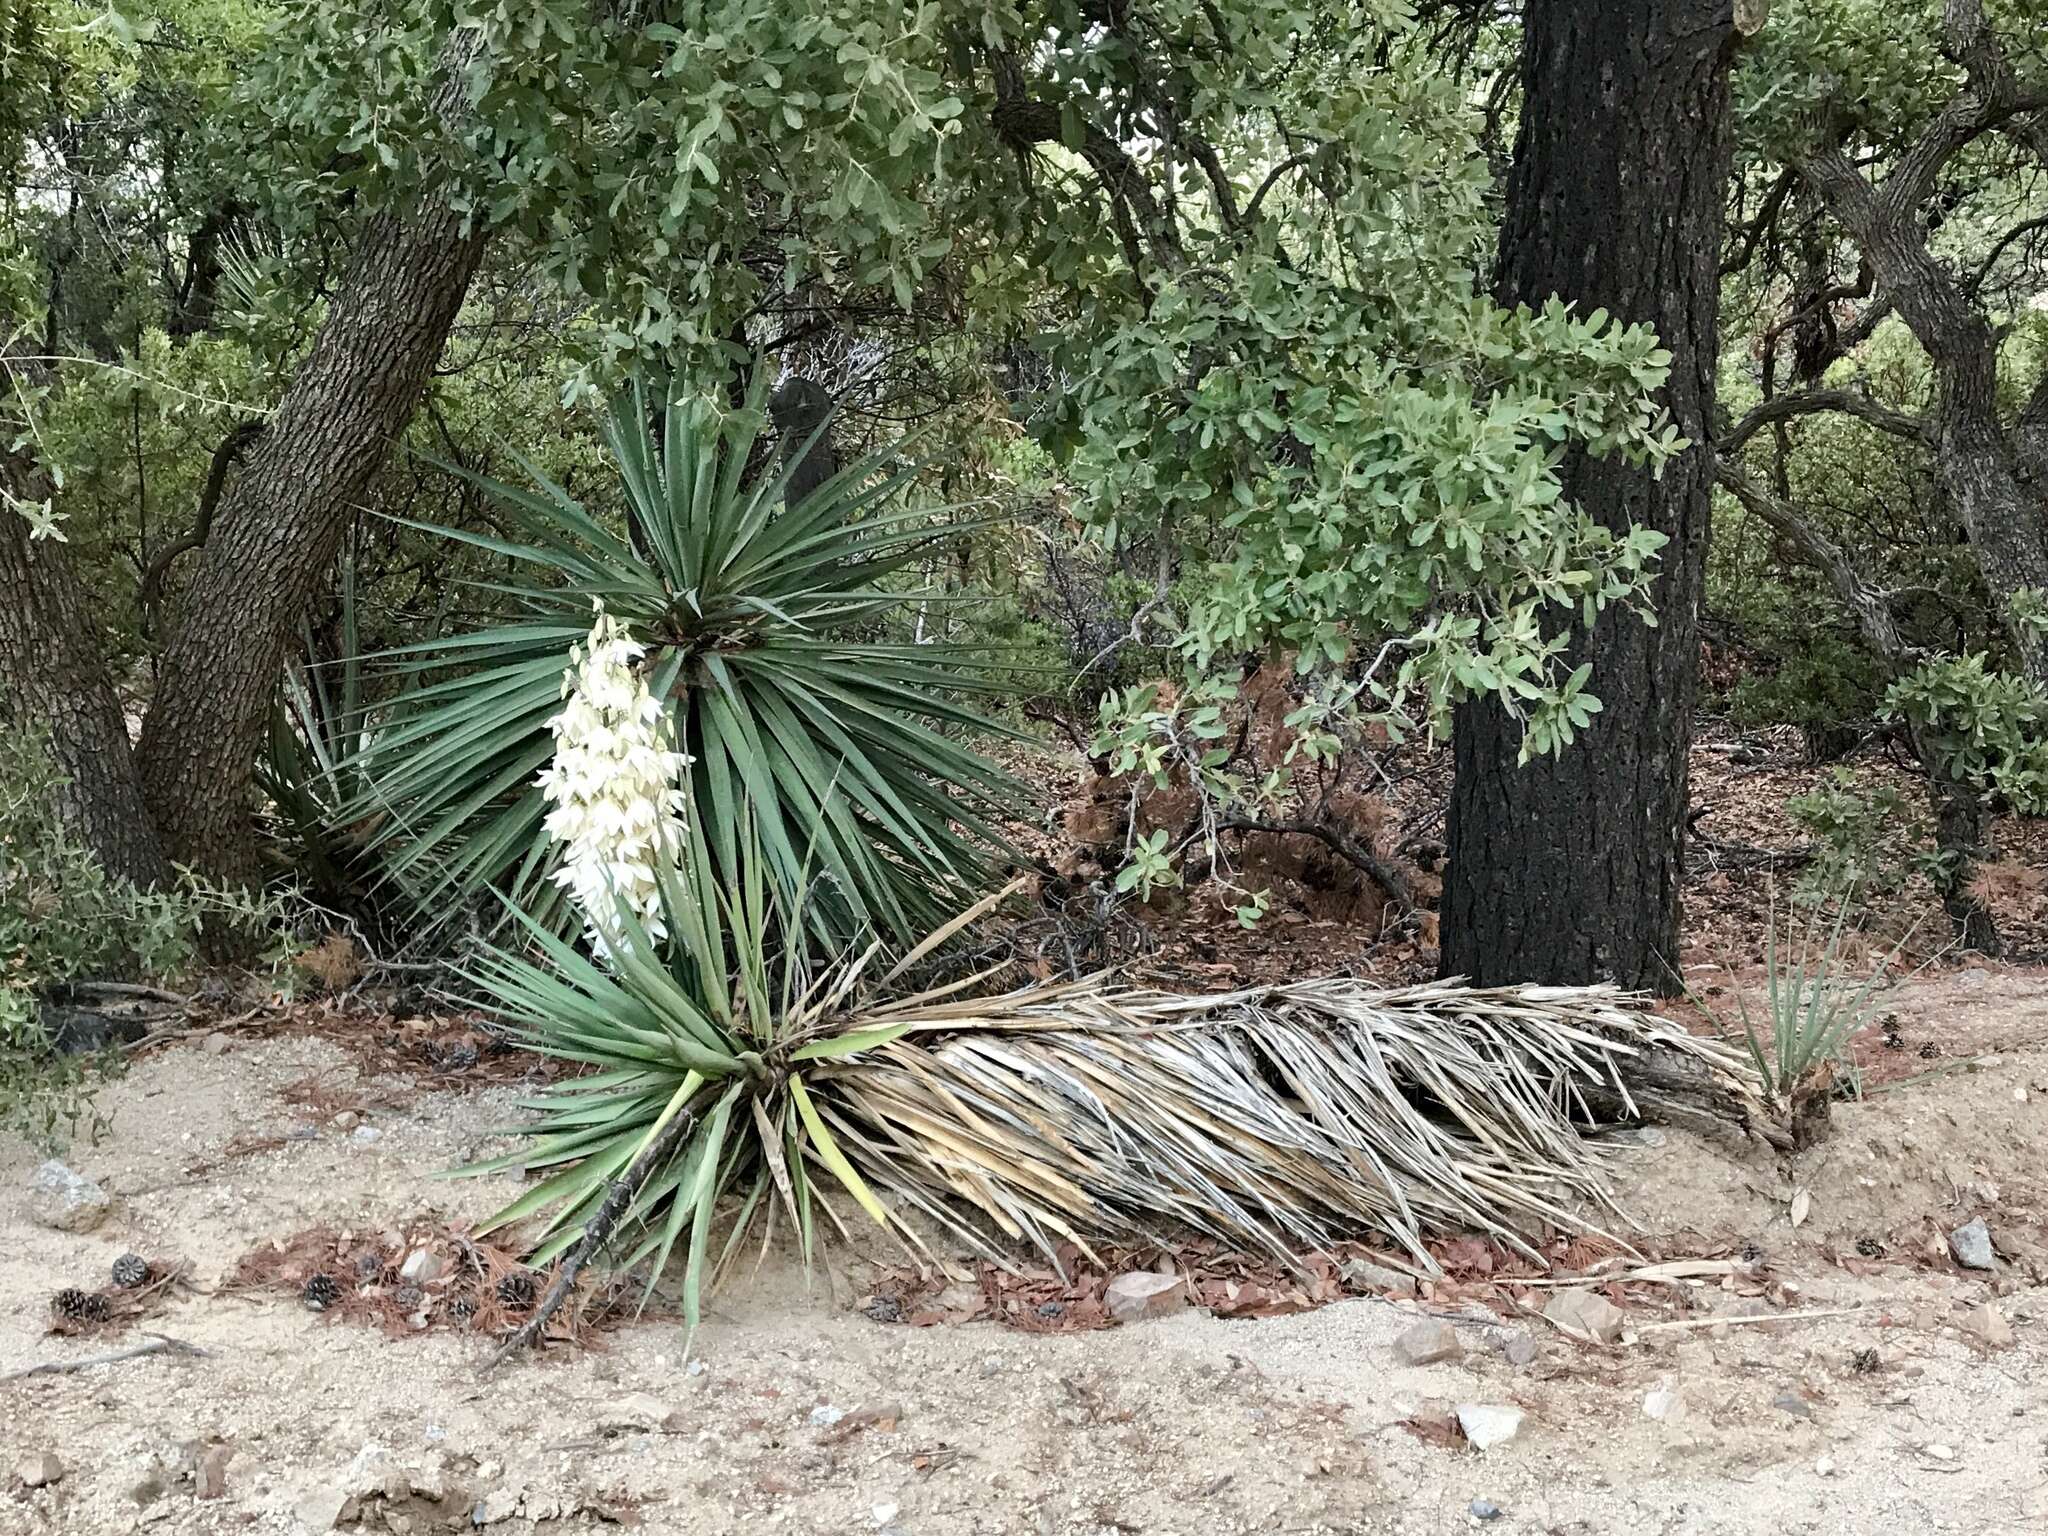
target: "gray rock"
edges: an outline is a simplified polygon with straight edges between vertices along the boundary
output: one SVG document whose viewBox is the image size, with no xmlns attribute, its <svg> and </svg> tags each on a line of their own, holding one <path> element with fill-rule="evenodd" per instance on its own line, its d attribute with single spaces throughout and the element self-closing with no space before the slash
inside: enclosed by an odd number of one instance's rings
<svg viewBox="0 0 2048 1536">
<path fill-rule="evenodd" d="M 1773 1407 L 1796 1418 L 1811 1420 L 1814 1416 L 1811 1406 L 1806 1400 L 1790 1390 L 1778 1393 L 1773 1400 Z"/>
<path fill-rule="evenodd" d="M 350 1515 L 355 1502 L 345 1491 L 337 1487 L 325 1486 L 313 1490 L 302 1497 L 294 1507 L 294 1515 L 301 1526 L 310 1532 L 324 1532 L 332 1530 Z"/>
<path fill-rule="evenodd" d="M 423 1285 L 439 1278 L 446 1268 L 444 1260 L 430 1248 L 421 1247 L 409 1254 L 400 1269 L 400 1279 L 415 1285 Z"/>
<path fill-rule="evenodd" d="M 1965 1268 L 1987 1271 L 1995 1270 L 1996 1264 L 1991 1235 L 1981 1215 L 1952 1230 L 1949 1237 L 1951 1251 L 1957 1263 Z"/>
<path fill-rule="evenodd" d="M 1392 1293 L 1411 1292 L 1415 1286 L 1411 1277 L 1387 1267 L 1362 1258 L 1353 1257 L 1345 1260 L 1339 1265 L 1340 1280 L 1346 1288 L 1362 1292 Z"/>
<path fill-rule="evenodd" d="M 1489 1500 L 1481 1498 L 1472 1501 L 1468 1507 L 1468 1511 L 1474 1519 L 1483 1522 L 1489 1522 L 1500 1518 L 1506 1513 L 1501 1507 Z"/>
<path fill-rule="evenodd" d="M 43 1162 L 31 1178 L 30 1214 L 39 1225 L 66 1233 L 82 1233 L 95 1229 L 105 1218 L 112 1207 L 112 1199 L 99 1185 L 66 1167 L 62 1162 L 53 1159 Z"/>
<path fill-rule="evenodd" d="M 1519 1431 L 1524 1416 L 1521 1409 L 1506 1405 L 1465 1403 L 1456 1406 L 1456 1415 L 1460 1426 L 1469 1442 L 1478 1450 L 1484 1451 L 1512 1440 Z"/>
<path fill-rule="evenodd" d="M 377 1127 L 366 1124 L 356 1125 L 351 1134 L 351 1140 L 358 1145 L 369 1145 L 381 1139 L 382 1131 Z"/>
<path fill-rule="evenodd" d="M 1540 1352 L 1540 1345 L 1534 1334 L 1525 1329 L 1508 1336 L 1501 1346 L 1503 1355 L 1508 1362 L 1517 1368 L 1525 1368 L 1534 1363 Z"/>
<path fill-rule="evenodd" d="M 1627 1316 L 1604 1297 L 1588 1290 L 1565 1290 L 1554 1295 L 1544 1309 L 1544 1316 L 1568 1332 L 1592 1339 L 1604 1345 L 1619 1342 Z"/>
<path fill-rule="evenodd" d="M 471 1524 L 480 1527 L 509 1521 L 518 1514 L 524 1490 L 516 1486 L 507 1485 L 491 1490 L 476 1502 L 471 1513 Z"/>
<path fill-rule="evenodd" d="M 1116 1321 L 1126 1323 L 1165 1316 L 1187 1305 L 1186 1285 L 1182 1277 L 1147 1271 L 1132 1271 L 1116 1276 L 1105 1289 L 1104 1300 L 1110 1315 Z"/>
<path fill-rule="evenodd" d="M 63 1478 L 66 1470 L 60 1459 L 52 1451 L 31 1452 L 20 1458 L 15 1467 L 15 1475 L 25 1488 L 37 1488 L 53 1485 Z"/>
<path fill-rule="evenodd" d="M 1453 1327 L 1442 1319 L 1428 1318 L 1416 1323 L 1401 1333 L 1394 1342 L 1395 1353 L 1406 1365 L 1423 1366 L 1457 1358 L 1462 1352 L 1462 1347 Z"/>
<path fill-rule="evenodd" d="M 845 1416 L 846 1411 L 833 1405 L 825 1404 L 812 1408 L 809 1417 L 809 1422 L 812 1428 L 829 1428 L 840 1422 Z"/>
<path fill-rule="evenodd" d="M 226 1493 L 228 1467 L 233 1455 L 233 1447 L 218 1445 L 205 1448 L 199 1455 L 193 1474 L 195 1496 L 203 1501 L 222 1498 Z"/>
</svg>

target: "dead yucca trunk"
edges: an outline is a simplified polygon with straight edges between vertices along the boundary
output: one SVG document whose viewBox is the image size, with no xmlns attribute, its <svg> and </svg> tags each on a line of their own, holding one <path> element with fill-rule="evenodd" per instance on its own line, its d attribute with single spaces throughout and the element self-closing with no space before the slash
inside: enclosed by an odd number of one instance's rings
<svg viewBox="0 0 2048 1536">
<path fill-rule="evenodd" d="M 1763 1103 L 1740 1050 L 1685 1034 L 1609 988 L 1474 989 L 1447 983 L 1388 990 L 1331 978 L 1213 996 L 1183 996 L 1083 982 L 966 1001 L 879 1010 L 868 1023 L 915 1022 L 900 1036 L 817 1074 L 818 1098 L 837 1141 L 871 1184 L 993 1258 L 1002 1256 L 964 1209 L 1050 1255 L 1059 1242 L 1162 1240 L 1177 1226 L 1286 1255 L 1368 1229 L 1386 1234 L 1427 1267 L 1423 1234 L 1483 1231 L 1527 1252 L 1545 1228 L 1586 1229 L 1585 1207 L 1616 1209 L 1585 1127 L 1647 1117 L 1762 1124 Z"/>
</svg>

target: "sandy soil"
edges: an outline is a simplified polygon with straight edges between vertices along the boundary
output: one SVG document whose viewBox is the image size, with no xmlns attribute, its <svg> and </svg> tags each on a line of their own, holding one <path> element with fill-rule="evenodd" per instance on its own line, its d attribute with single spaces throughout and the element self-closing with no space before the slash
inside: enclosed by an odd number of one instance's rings
<svg viewBox="0 0 2048 1536">
<path fill-rule="evenodd" d="M 1975 1536 L 2048 1530 L 2048 986 L 2039 972 L 1968 971 L 1918 981 L 1894 1000 L 1901 1048 L 1865 1047 L 1895 1085 L 1839 1112 L 1834 1136 L 1796 1166 L 1673 1131 L 1617 1152 L 1617 1188 L 1666 1256 L 1761 1249 L 1779 1310 L 1856 1310 L 1820 1320 L 1653 1329 L 1743 1307 L 1714 1286 L 1631 1289 L 1632 1338 L 1604 1351 L 1461 1300 L 1354 1299 L 1288 1318 L 1231 1322 L 1192 1313 L 1104 1332 L 1037 1337 L 985 1323 L 923 1329 L 874 1323 L 857 1308 L 872 1271 L 843 1249 L 812 1287 L 781 1257 L 723 1295 L 686 1367 L 675 1325 L 648 1321 L 479 1379 L 482 1341 L 441 1332 L 400 1339 L 307 1312 L 290 1300 L 193 1294 L 150 1325 L 212 1351 L 207 1359 L 150 1358 L 0 1384 L 0 1532 L 300 1532 L 338 1514 L 342 1529 L 568 1534 L 622 1523 L 655 1532 L 981 1533 L 1514 1532 L 1627 1533 L 1968 1532 Z M 45 1336 L 47 1296 L 61 1284 L 95 1285 L 123 1249 L 182 1254 L 210 1289 L 254 1246 L 324 1222 L 363 1229 L 482 1215 L 517 1186 L 510 1178 L 442 1184 L 425 1176 L 490 1148 L 489 1130 L 517 1119 L 511 1087 L 461 1093 L 360 1076 L 355 1057 L 321 1038 L 256 1038 L 219 1051 L 194 1042 L 154 1054 L 111 1091 L 112 1137 L 70 1160 L 120 1197 L 105 1225 L 78 1237 L 45 1230 L 14 1211 L 36 1157 L 18 1145 L 0 1152 L 0 1373 L 110 1346 Z M 1518 1406 L 1526 1415 L 1515 1439 L 1482 1453 L 1403 1423 L 1460 1402 Z M 1427 1368 L 1401 1365 L 1392 1341 L 1431 1307 L 1454 1320 L 1465 1354 Z M 1943 1233 L 1983 1214 L 2004 1255 L 1996 1275 L 1963 1272 L 1945 1256 Z M 377 1135 L 310 1120 L 286 1091 L 313 1074 Z M 13 1469 L 46 1450 L 65 1468 L 51 1486 L 25 1489 Z M 1964 1324 L 1986 1303 L 2011 1327 L 2012 1341 L 1986 1345 Z M 193 1469 L 209 1446 L 226 1479 L 222 1497 L 201 1499 Z M 1675 1386 L 1679 1412 L 1653 1420 L 1645 1395 Z M 231 1143 L 313 1132 L 239 1157 Z"/>
</svg>

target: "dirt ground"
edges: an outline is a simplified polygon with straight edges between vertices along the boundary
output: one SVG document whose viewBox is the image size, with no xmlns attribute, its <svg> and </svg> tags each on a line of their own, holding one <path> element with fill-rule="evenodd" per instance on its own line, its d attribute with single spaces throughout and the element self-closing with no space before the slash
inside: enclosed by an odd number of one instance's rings
<svg viewBox="0 0 2048 1536">
<path fill-rule="evenodd" d="M 518 1119 L 514 1084 L 464 1091 L 362 1072 L 366 1058 L 322 1037 L 246 1034 L 153 1052 L 109 1092 L 112 1135 L 69 1159 L 118 1198 L 106 1222 L 83 1236 L 45 1230 L 17 1212 L 37 1158 L 18 1144 L 0 1153 L 0 1374 L 135 1343 L 47 1336 L 54 1288 L 99 1285 L 124 1249 L 188 1259 L 197 1289 L 143 1325 L 208 1350 L 205 1358 L 154 1356 L 0 1384 L 0 1532 L 487 1532 L 896 1533 L 900 1536 L 1497 1531 L 1586 1533 L 2041 1532 L 2048 1521 L 2048 977 L 2034 970 L 1961 969 L 1915 980 L 1892 999 L 1893 1038 L 1861 1043 L 1882 1092 L 1838 1107 L 1833 1136 L 1788 1171 L 1760 1152 L 1667 1130 L 1616 1148 L 1614 1184 L 1653 1258 L 1746 1255 L 1738 1278 L 1618 1287 L 1632 1331 L 1609 1349 L 1576 1342 L 1471 1284 L 1408 1300 L 1367 1295 L 1287 1317 L 1229 1321 L 1191 1311 L 1106 1331 L 1038 1336 L 990 1322 L 911 1328 L 865 1315 L 876 1260 L 840 1249 L 812 1285 L 781 1255 L 723 1292 L 687 1363 L 676 1323 L 649 1319 L 479 1378 L 486 1340 L 442 1331 L 396 1338 L 278 1297 L 212 1294 L 250 1250 L 317 1224 L 364 1232 L 481 1217 L 520 1186 L 512 1177 L 443 1183 L 428 1176 L 498 1147 L 489 1132 Z M 1517 1436 L 1482 1452 L 1437 1426 L 1458 1403 L 1521 1408 Z M 1431 1311 L 1452 1321 L 1463 1355 L 1429 1366 L 1402 1365 L 1394 1340 Z M 2000 1247 L 1996 1273 L 1963 1271 L 1946 1254 L 1947 1230 L 1981 1214 Z M 24 1488 L 18 1469 L 48 1451 L 63 1469 L 46 1487 Z"/>
</svg>

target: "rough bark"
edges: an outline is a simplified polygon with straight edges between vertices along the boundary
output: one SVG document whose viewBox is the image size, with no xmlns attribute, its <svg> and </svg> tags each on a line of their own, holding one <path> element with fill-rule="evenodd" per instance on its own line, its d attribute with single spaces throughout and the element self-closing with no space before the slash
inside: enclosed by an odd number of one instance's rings
<svg viewBox="0 0 2048 1536">
<path fill-rule="evenodd" d="M 66 782 L 59 794 L 58 813 L 108 872 L 143 885 L 160 884 L 170 873 L 146 813 L 123 713 L 102 658 L 99 634 L 65 546 L 53 541 L 31 542 L 26 520 L 0 504 L 0 691 L 8 708 L 26 715 L 26 723 L 48 734 L 55 761 Z M 23 462 L 11 457 L 0 466 L 16 495 L 30 488 Z M 0 729 L 12 727 L 0 713 Z"/>
<path fill-rule="evenodd" d="M 141 745 L 143 794 L 168 855 L 219 877 L 246 875 L 254 855 L 248 832 L 251 774 L 292 630 L 335 554 L 348 520 L 414 412 L 477 269 L 486 239 L 444 202 L 430 196 L 410 210 L 372 217 L 310 354 L 269 423 L 269 431 L 220 507 L 185 599 L 181 624 L 166 653 Z"/>
<path fill-rule="evenodd" d="M 1730 0 L 1532 0 L 1525 10 L 1521 128 L 1508 188 L 1498 287 L 1502 301 L 1539 304 L 1553 294 L 1653 327 L 1674 357 L 1663 401 L 1691 447 L 1655 477 L 1645 468 L 1575 455 L 1562 467 L 1566 493 L 1609 527 L 1648 526 L 1668 535 L 1653 595 L 1657 628 L 1615 611 L 1573 641 L 1573 661 L 1589 660 L 1604 709 L 1581 740 L 1559 757 L 1517 767 L 1521 729 L 1498 705 L 1477 702 L 1459 711 L 1454 730 L 1455 781 L 1448 823 L 1450 860 L 1442 906 L 1443 970 L 1485 983 L 1614 981 L 1666 991 L 1674 989 L 1697 633 L 1712 472 L 1707 442 L 1717 348 L 1718 273 L 1729 150 L 1728 74 L 1736 36 Z"/>
</svg>

